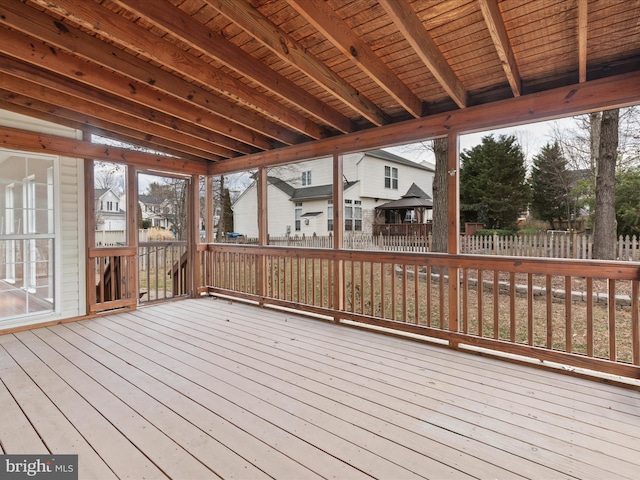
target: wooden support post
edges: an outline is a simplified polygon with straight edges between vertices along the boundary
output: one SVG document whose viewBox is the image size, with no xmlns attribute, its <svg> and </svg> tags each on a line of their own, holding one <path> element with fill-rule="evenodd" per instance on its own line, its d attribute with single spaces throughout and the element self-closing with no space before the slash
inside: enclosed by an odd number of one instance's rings
<svg viewBox="0 0 640 480">
<path fill-rule="evenodd" d="M 200 285 L 200 274 L 199 257 L 197 247 L 199 242 L 200 222 L 199 187 L 199 176 L 196 174 L 190 176 L 188 185 L 189 191 L 187 197 L 191 207 L 187 210 L 190 212 L 188 223 L 189 228 L 188 245 L 189 243 L 188 263 L 190 267 L 187 280 L 190 284 L 191 297 L 194 298 L 198 296 L 198 289 Z M 178 259 L 178 273 L 180 276 L 180 261 Z"/>
<path fill-rule="evenodd" d="M 332 196 L 333 200 L 333 248 L 338 250 L 343 248 L 344 232 L 344 201 L 343 194 L 344 190 L 343 181 L 343 157 L 339 154 L 333 154 L 333 192 Z M 333 283 L 333 309 L 336 313 L 333 320 L 338 323 L 340 319 L 339 312 L 344 311 L 344 294 L 345 290 L 344 279 L 344 264 L 342 260 L 334 260 Z"/>
<path fill-rule="evenodd" d="M 459 254 L 459 248 L 460 229 L 459 220 L 459 136 L 457 132 L 451 132 L 448 137 L 448 175 L 447 180 L 448 220 L 448 254 Z M 448 308 L 449 330 L 456 332 L 459 330 L 459 307 L 460 303 L 459 292 L 459 268 L 449 267 L 448 276 L 449 280 L 448 284 L 449 290 Z"/>
<path fill-rule="evenodd" d="M 205 231 L 205 242 L 208 244 L 213 242 L 214 220 L 214 210 L 213 187 L 213 176 L 207 174 L 205 182 L 205 189 L 204 193 L 205 203 L 205 217 L 204 221 Z"/>
<path fill-rule="evenodd" d="M 137 218 L 138 208 L 138 194 L 136 169 L 131 165 L 126 165 L 127 176 L 126 180 L 127 200 L 127 206 L 128 212 L 126 217 L 127 229 L 126 236 L 127 246 L 135 247 L 136 255 L 128 260 L 123 259 L 121 260 L 128 263 L 128 277 L 126 281 L 127 284 L 126 289 L 127 293 L 124 298 L 139 298 L 138 290 L 139 286 L 138 277 L 139 273 L 138 262 L 138 231 L 139 219 Z"/>
<path fill-rule="evenodd" d="M 94 175 L 93 160 L 84 159 L 84 172 L 85 194 L 86 203 L 85 210 L 86 256 L 86 315 L 90 314 L 92 306 L 97 302 L 96 285 L 96 260 L 89 255 L 89 250 L 95 247 L 95 212 Z"/>
<path fill-rule="evenodd" d="M 259 166 L 257 176 L 257 192 L 258 226 L 258 242 L 260 246 L 264 246 L 268 244 L 268 215 L 267 192 L 268 183 L 267 176 L 267 169 Z M 266 256 L 262 256 L 258 262 L 257 283 L 258 295 L 263 298 L 267 295 L 268 289 L 268 275 L 267 260 Z M 262 299 L 260 303 L 262 306 Z"/>
</svg>

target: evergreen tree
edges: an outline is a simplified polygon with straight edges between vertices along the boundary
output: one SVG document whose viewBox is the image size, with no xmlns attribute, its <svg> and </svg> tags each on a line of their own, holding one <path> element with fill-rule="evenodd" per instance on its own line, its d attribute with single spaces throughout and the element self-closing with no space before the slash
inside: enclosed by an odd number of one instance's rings
<svg viewBox="0 0 640 480">
<path fill-rule="evenodd" d="M 501 135 L 496 139 L 492 134 L 482 138 L 482 143 L 469 150 L 464 150 L 461 154 L 460 189 L 460 199 L 461 205 L 481 205 L 486 211 L 485 218 L 475 219 L 484 222 L 488 228 L 515 228 L 519 213 L 525 210 L 528 204 L 530 196 L 530 190 L 525 178 L 526 172 L 524 153 L 513 135 L 507 136 Z"/>
<path fill-rule="evenodd" d="M 616 175 L 616 193 L 615 191 L 616 205 L 617 233 L 620 235 L 636 235 L 640 234 L 640 167 L 636 166 L 630 168 L 618 171 Z"/>
<path fill-rule="evenodd" d="M 570 173 L 567 169 L 567 163 L 557 143 L 544 145 L 541 151 L 533 160 L 533 165 L 530 182 L 532 192 L 531 209 L 536 218 L 549 222 L 552 229 L 556 228 L 555 220 L 566 220 L 570 222 L 572 210 L 571 181 Z"/>
</svg>

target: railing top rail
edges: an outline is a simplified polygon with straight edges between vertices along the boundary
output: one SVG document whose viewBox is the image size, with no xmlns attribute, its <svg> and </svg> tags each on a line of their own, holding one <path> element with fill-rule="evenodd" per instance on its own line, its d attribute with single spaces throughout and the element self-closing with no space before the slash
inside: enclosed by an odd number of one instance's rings
<svg viewBox="0 0 640 480">
<path fill-rule="evenodd" d="M 137 252 L 135 247 L 129 246 L 124 246 L 120 247 L 95 247 L 89 248 L 89 258 L 93 258 L 115 256 L 134 256 Z"/>
<path fill-rule="evenodd" d="M 172 241 L 153 241 L 139 242 L 138 245 L 140 247 L 145 247 L 166 246 L 183 246 L 188 245 L 188 242 L 186 241 L 170 240 Z"/>
<path fill-rule="evenodd" d="M 214 244 L 208 244 L 207 249 L 211 251 L 265 255 L 274 255 L 292 257 L 318 258 L 336 260 L 380 262 L 387 263 L 428 264 L 441 267 L 498 270 L 509 272 L 600 278 L 607 278 L 625 280 L 640 280 L 640 262 L 591 260 L 583 260 L 510 256 L 474 255 L 457 254 L 373 251 L 282 246 L 269 246 Z"/>
</svg>

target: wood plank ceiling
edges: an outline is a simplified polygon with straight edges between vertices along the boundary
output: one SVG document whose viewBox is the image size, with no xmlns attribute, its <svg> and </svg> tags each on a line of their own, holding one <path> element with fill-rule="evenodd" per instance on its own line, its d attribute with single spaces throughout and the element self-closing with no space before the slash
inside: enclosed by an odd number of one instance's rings
<svg viewBox="0 0 640 480">
<path fill-rule="evenodd" d="M 640 70 L 640 0 L 101 0 L 12 0 L 0 2 L 0 107 L 194 161 L 219 161 L 417 118 L 628 72 Z"/>
</svg>

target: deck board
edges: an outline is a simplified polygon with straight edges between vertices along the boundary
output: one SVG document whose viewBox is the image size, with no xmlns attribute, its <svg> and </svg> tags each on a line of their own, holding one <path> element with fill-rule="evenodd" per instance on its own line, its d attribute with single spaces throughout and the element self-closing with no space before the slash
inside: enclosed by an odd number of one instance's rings
<svg viewBox="0 0 640 480">
<path fill-rule="evenodd" d="M 0 448 L 7 453 L 79 453 L 81 478 L 419 478 L 636 478 L 640 460 L 640 392 L 365 331 L 226 300 L 200 299 L 153 305 L 131 312 L 0 336 Z"/>
</svg>

